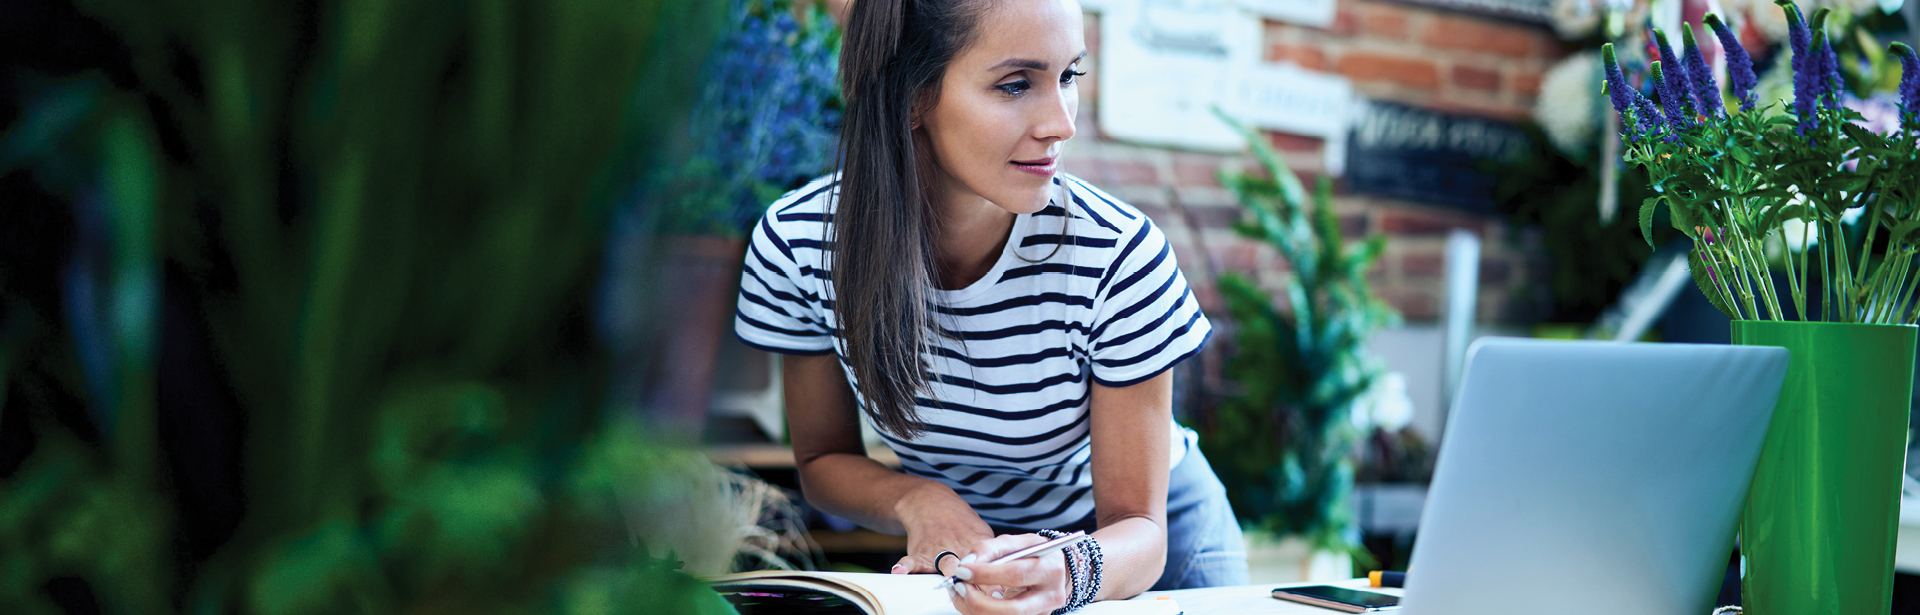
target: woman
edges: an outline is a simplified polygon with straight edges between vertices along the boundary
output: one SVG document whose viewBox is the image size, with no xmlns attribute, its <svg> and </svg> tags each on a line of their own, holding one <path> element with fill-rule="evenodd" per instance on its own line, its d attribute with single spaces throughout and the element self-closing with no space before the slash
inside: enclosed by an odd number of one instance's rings
<svg viewBox="0 0 1920 615">
<path fill-rule="evenodd" d="M 803 494 L 815 507 L 877 530 L 908 535 L 909 553 L 892 571 L 958 576 L 952 597 L 962 613 L 1046 613 L 1149 590 L 1246 583 L 1241 535 L 1217 479 L 1186 430 L 1171 420 L 1171 366 L 1198 351 L 1210 332 L 1163 236 L 1141 212 L 1057 169 L 1062 145 L 1075 134 L 1080 62 L 1086 57 L 1081 12 L 1074 0 L 858 0 L 848 16 L 841 68 L 845 97 L 839 170 L 775 201 L 754 233 L 743 278 L 736 333 L 752 346 L 789 355 L 783 363 L 785 403 Z M 1095 540 L 1043 557 L 990 566 L 993 557 L 1074 529 L 1090 531 Z M 862 408 L 901 459 L 902 473 L 865 457 L 858 421 Z"/>
</svg>

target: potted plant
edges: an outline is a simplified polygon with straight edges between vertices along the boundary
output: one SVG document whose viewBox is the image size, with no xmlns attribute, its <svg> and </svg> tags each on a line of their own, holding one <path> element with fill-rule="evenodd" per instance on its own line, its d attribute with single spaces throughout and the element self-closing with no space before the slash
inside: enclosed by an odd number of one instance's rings
<svg viewBox="0 0 1920 615">
<path fill-rule="evenodd" d="M 1243 129 L 1267 176 L 1222 174 L 1222 180 L 1252 218 L 1234 226 L 1241 235 L 1270 244 L 1294 267 L 1285 285 L 1290 309 L 1283 311 L 1253 280 L 1231 272 L 1218 277 L 1218 288 L 1233 318 L 1235 354 L 1224 364 L 1224 375 L 1238 388 L 1209 416 L 1200 442 L 1219 473 L 1238 517 L 1254 531 L 1253 547 L 1269 541 L 1259 535 L 1282 538 L 1280 548 L 1307 556 L 1306 569 L 1329 567 L 1318 554 L 1366 556 L 1353 536 L 1349 500 L 1354 480 L 1353 454 L 1360 435 L 1350 416 L 1384 369 L 1363 348 L 1373 331 L 1396 323 L 1399 315 L 1371 292 L 1365 274 L 1384 250 L 1384 238 L 1376 235 L 1351 245 L 1343 239 L 1331 200 L 1331 185 L 1323 176 L 1311 198 L 1281 157 L 1256 134 Z M 1340 568 L 1332 572 L 1343 577 L 1351 571 Z"/>
<path fill-rule="evenodd" d="M 32 81 L 0 143 L 6 237 L 46 249 L 11 249 L 0 282 L 0 395 L 8 460 L 0 474 L 0 603 L 6 613 L 675 613 L 730 614 L 735 611 L 703 582 L 631 545 L 615 494 L 629 487 L 662 498 L 672 469 L 650 458 L 661 449 L 628 421 L 606 421 L 605 371 L 584 321 L 619 179 L 656 158 L 658 137 L 687 108 L 691 94 L 644 86 L 650 64 L 686 81 L 660 54 L 701 54 L 722 22 L 707 4 L 658 0 L 385 4 L 221 2 L 109 1 L 59 8 L 49 54 L 112 49 L 76 75 Z M 16 223 L 75 232 L 15 233 Z"/>
<path fill-rule="evenodd" d="M 666 240 L 655 293 L 674 298 L 656 318 L 676 325 L 665 329 L 653 397 L 647 402 L 660 426 L 679 437 L 698 441 L 705 420 L 721 339 L 729 329 L 746 236 L 771 202 L 788 190 L 831 170 L 836 149 L 840 109 L 836 78 L 840 33 L 823 3 L 787 0 L 734 0 L 727 24 L 734 24 L 718 44 L 703 74 L 700 97 L 692 112 L 686 134 L 693 152 L 682 164 L 664 169 L 655 184 L 665 205 L 656 227 Z"/>
<path fill-rule="evenodd" d="M 1741 550 L 1747 561 L 1743 590 L 1747 612 L 1763 615 L 1886 612 L 1890 605 L 1893 555 L 1915 353 L 1916 290 L 1920 184 L 1920 116 L 1920 69 L 1912 49 L 1897 43 L 1891 48 L 1903 63 L 1900 126 L 1881 135 L 1856 123 L 1863 115 L 1844 106 L 1839 61 L 1824 27 L 1825 8 L 1807 21 L 1793 4 L 1782 2 L 1790 28 L 1794 98 L 1789 105 L 1757 104 L 1752 61 L 1725 24 L 1711 14 L 1705 19 L 1725 48 L 1730 89 L 1725 99 L 1689 29 L 1679 58 L 1656 31 L 1661 57 L 1649 68 L 1653 99 L 1636 90 L 1623 74 L 1610 45 L 1605 48 L 1605 90 L 1622 119 L 1626 161 L 1647 168 L 1654 193 L 1639 209 L 1641 231 L 1650 234 L 1654 210 L 1664 203 L 1673 226 L 1694 240 L 1689 262 L 1695 282 L 1714 305 L 1733 319 L 1734 343 L 1787 347 L 1793 358 L 1754 478 L 1741 525 Z"/>
</svg>

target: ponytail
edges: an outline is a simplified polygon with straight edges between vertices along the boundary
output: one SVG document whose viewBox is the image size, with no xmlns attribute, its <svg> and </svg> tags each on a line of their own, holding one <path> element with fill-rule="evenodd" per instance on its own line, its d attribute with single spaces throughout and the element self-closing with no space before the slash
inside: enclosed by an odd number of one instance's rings
<svg viewBox="0 0 1920 615">
<path fill-rule="evenodd" d="M 845 106 L 838 157 L 839 189 L 829 233 L 833 251 L 830 279 L 842 353 L 866 410 L 881 430 L 901 438 L 915 438 L 926 429 L 917 412 L 916 399 L 929 391 L 929 369 L 922 356 L 935 329 L 929 306 L 935 268 L 933 237 L 937 220 L 925 193 L 912 133 L 913 118 L 938 98 L 940 82 L 950 61 L 972 40 L 983 0 L 856 0 L 846 26 L 840 69 Z"/>
</svg>

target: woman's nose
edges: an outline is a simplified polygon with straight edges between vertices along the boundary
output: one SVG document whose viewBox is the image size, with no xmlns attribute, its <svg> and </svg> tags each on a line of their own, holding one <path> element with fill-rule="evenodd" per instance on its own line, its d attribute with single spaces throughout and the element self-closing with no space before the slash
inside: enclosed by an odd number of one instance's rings
<svg viewBox="0 0 1920 615">
<path fill-rule="evenodd" d="M 1076 132 L 1075 119 L 1077 108 L 1077 92 L 1068 88 L 1055 88 L 1053 99 L 1037 106 L 1039 115 L 1034 126 L 1033 137 L 1045 141 L 1062 141 L 1072 138 Z"/>
</svg>

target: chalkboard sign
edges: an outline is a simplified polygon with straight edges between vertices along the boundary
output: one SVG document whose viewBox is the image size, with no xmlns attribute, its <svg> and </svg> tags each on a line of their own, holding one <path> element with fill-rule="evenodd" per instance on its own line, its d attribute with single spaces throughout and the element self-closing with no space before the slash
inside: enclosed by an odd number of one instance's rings
<svg viewBox="0 0 1920 615">
<path fill-rule="evenodd" d="M 1527 134 L 1511 123 L 1475 116 L 1452 114 L 1392 103 L 1374 102 L 1365 105 L 1350 134 L 1346 162 L 1347 179 L 1351 188 L 1358 192 L 1449 206 L 1477 213 L 1493 213 L 1492 190 L 1498 177 L 1486 167 L 1491 163 L 1512 159 L 1527 152 Z"/>
<path fill-rule="evenodd" d="M 1458 10 L 1495 15 L 1515 19 L 1545 23 L 1550 20 L 1552 0 L 1400 0 L 1405 3 L 1436 6 Z"/>
</svg>

